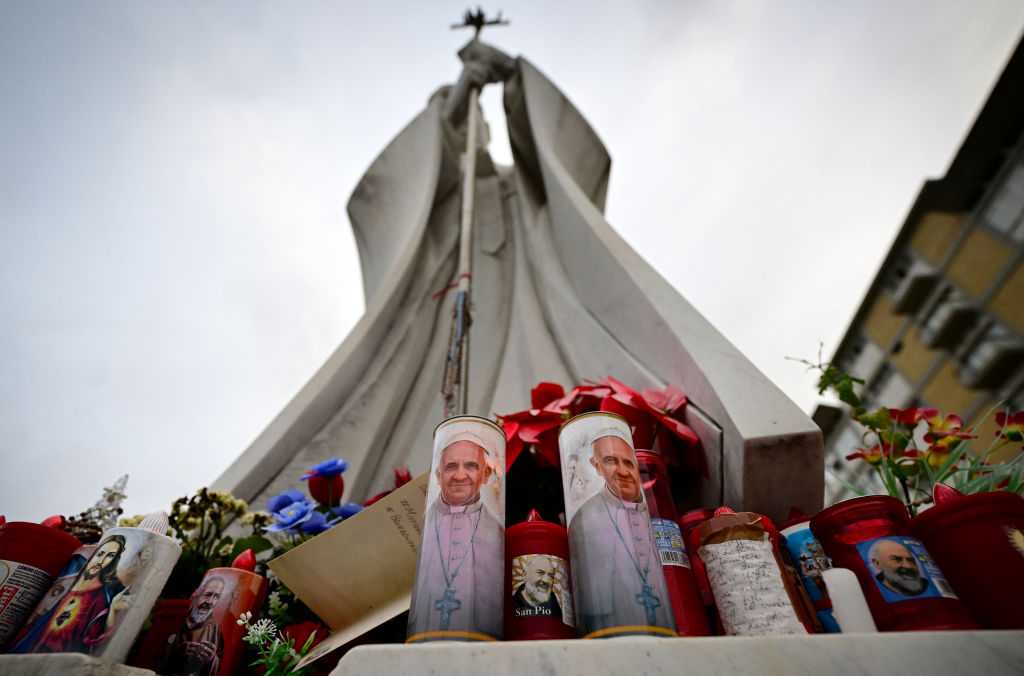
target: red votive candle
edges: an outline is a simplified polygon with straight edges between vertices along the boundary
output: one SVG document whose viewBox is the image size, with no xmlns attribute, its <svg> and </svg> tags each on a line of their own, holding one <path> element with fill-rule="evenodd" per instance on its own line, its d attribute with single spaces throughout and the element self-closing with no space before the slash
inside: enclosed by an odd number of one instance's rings
<svg viewBox="0 0 1024 676">
<path fill-rule="evenodd" d="M 704 636 L 709 634 L 703 602 L 692 570 L 681 528 L 677 522 L 678 516 L 675 504 L 670 491 L 667 468 L 662 457 L 651 451 L 637 450 L 636 455 L 651 518 L 651 524 L 662 565 L 678 634 L 682 636 Z"/>
<path fill-rule="evenodd" d="M 698 508 L 687 512 L 678 519 L 683 539 L 686 546 L 694 579 L 703 605 L 708 626 L 714 628 L 713 634 L 722 634 L 721 625 L 717 613 L 714 598 L 703 562 L 697 554 L 697 550 L 700 544 L 699 540 L 698 527 L 707 520 L 714 516 L 714 509 Z"/>
<path fill-rule="evenodd" d="M 78 539 L 63 530 L 27 522 L 7 522 L 0 525 L 0 648 L 11 639 L 31 613 L 40 599 L 48 590 L 54 578 L 81 544 Z"/>
<path fill-rule="evenodd" d="M 972 614 L 985 627 L 996 629 L 1024 629 L 1024 497 L 1006 492 L 989 492 L 972 495 L 959 496 L 928 509 L 912 521 L 913 532 L 923 543 Z"/>
<path fill-rule="evenodd" d="M 536 640 L 576 638 L 576 632 L 569 563 L 568 533 L 564 527 L 544 520 L 536 510 L 531 510 L 526 520 L 507 528 L 506 535 L 505 615 L 504 635 L 507 640 Z"/>
<path fill-rule="evenodd" d="M 213 676 L 229 676 L 235 673 L 245 650 L 243 639 L 247 630 L 237 622 L 244 612 L 257 614 L 266 597 L 267 583 L 265 578 L 249 570 L 235 567 L 221 567 L 208 570 L 202 582 L 192 595 L 189 610 L 179 632 L 168 641 L 166 660 L 160 673 L 175 674 L 209 674 Z"/>
<path fill-rule="evenodd" d="M 902 502 L 890 496 L 866 496 L 841 502 L 820 512 L 811 521 L 811 528 L 835 567 L 852 569 L 857 576 L 878 629 L 884 631 L 975 629 L 977 625 L 921 541 L 913 537 L 908 513 Z"/>
</svg>

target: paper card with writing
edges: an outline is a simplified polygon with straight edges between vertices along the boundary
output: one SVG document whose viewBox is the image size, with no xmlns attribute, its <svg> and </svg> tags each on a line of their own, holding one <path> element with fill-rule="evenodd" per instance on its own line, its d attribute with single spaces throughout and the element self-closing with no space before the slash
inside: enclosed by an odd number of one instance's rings
<svg viewBox="0 0 1024 676">
<path fill-rule="evenodd" d="M 298 666 L 303 667 L 387 621 L 408 610 L 423 526 L 428 474 L 423 474 L 355 516 L 270 562 L 270 569 L 331 628 L 330 636 L 314 648 Z"/>
</svg>

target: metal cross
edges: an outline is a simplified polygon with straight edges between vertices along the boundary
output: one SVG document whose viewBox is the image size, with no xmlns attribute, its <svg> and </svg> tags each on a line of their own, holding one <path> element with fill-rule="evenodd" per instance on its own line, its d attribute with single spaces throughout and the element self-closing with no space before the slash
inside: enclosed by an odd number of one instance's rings
<svg viewBox="0 0 1024 676">
<path fill-rule="evenodd" d="M 646 583 L 642 585 L 642 592 L 635 596 L 637 602 L 644 606 L 648 625 L 653 626 L 657 625 L 655 610 L 660 607 L 661 603 L 657 596 L 653 594 L 653 587 Z"/>
<path fill-rule="evenodd" d="M 445 631 L 449 629 L 450 625 L 451 613 L 461 608 L 461 601 L 455 598 L 455 594 L 454 590 L 450 588 L 446 588 L 443 598 L 435 601 L 434 606 L 440 613 L 440 630 Z"/>
</svg>

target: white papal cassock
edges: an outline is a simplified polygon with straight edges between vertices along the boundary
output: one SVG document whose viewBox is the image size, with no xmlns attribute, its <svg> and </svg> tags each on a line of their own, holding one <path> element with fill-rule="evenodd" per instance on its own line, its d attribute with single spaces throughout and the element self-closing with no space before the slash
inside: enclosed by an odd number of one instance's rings
<svg viewBox="0 0 1024 676">
<path fill-rule="evenodd" d="M 662 568 L 652 535 L 649 514 L 644 502 L 625 502 L 605 488 L 588 499 L 573 517 L 570 527 L 573 590 L 578 613 L 577 619 L 582 635 L 615 626 L 655 626 L 674 629 L 673 621 Z"/>
<path fill-rule="evenodd" d="M 409 618 L 409 636 L 424 632 L 443 631 L 476 632 L 498 638 L 502 636 L 503 616 L 502 598 L 504 587 L 504 529 L 479 500 L 467 506 L 449 506 L 440 499 L 429 509 L 425 519 L 420 561 Z M 446 589 L 452 590 L 446 597 Z"/>
</svg>

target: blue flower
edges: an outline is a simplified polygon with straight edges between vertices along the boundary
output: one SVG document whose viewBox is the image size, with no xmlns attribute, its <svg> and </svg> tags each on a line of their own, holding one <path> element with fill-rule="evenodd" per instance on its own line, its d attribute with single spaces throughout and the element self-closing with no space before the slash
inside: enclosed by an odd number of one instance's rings
<svg viewBox="0 0 1024 676">
<path fill-rule="evenodd" d="M 304 499 L 300 499 L 291 503 L 274 513 L 275 523 L 266 528 L 267 532 L 294 531 L 295 528 L 300 526 L 311 519 L 316 512 L 313 505 Z"/>
<path fill-rule="evenodd" d="M 363 510 L 362 506 L 356 503 L 349 502 L 333 508 L 332 507 L 331 512 L 342 519 L 346 519 L 357 514 Z"/>
<path fill-rule="evenodd" d="M 347 462 L 342 459 L 330 459 L 315 465 L 307 470 L 301 479 L 304 480 L 314 477 L 330 478 L 342 474 L 347 468 Z"/>
<path fill-rule="evenodd" d="M 303 533 L 311 535 L 316 535 L 327 530 L 334 524 L 328 522 L 325 515 L 317 510 L 309 514 L 309 518 L 303 521 L 300 526 Z"/>
<path fill-rule="evenodd" d="M 267 510 L 273 514 L 279 512 L 284 508 L 293 503 L 305 499 L 304 493 L 294 489 L 290 489 L 268 499 L 267 504 Z"/>
</svg>

